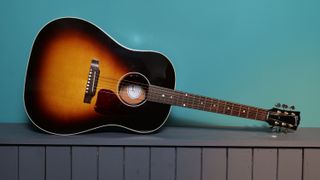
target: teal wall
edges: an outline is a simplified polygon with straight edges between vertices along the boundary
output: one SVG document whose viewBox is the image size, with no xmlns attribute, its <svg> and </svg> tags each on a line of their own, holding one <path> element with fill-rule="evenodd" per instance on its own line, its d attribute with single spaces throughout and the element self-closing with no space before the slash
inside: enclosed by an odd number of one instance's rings
<svg viewBox="0 0 320 180">
<path fill-rule="evenodd" d="M 151 49 L 163 52 L 170 58 L 175 67 L 177 78 L 176 89 L 183 90 L 199 94 L 266 108 L 270 108 L 277 102 L 293 104 L 302 112 L 302 118 L 301 127 L 320 127 L 320 120 L 317 116 L 319 112 L 320 93 L 320 0 L 197 0 L 103 0 L 78 1 L 74 0 L 37 0 L 19 1 L 2 1 L 0 8 L 0 80 L 1 84 L 0 95 L 0 122 L 26 122 L 27 118 L 23 106 L 23 88 L 25 71 L 31 46 L 34 38 L 41 27 L 50 20 L 63 16 L 75 16 L 83 18 L 95 23 L 124 45 L 131 48 L 140 49 Z M 174 107 L 171 114 L 170 123 L 179 125 L 224 126 L 265 126 L 262 123 L 209 113 Z"/>
</svg>

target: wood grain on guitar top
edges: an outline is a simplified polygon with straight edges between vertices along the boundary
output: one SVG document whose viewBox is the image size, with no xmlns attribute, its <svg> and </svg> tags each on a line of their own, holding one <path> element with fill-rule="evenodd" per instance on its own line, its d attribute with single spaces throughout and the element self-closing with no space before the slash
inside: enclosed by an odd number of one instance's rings
<svg viewBox="0 0 320 180">
<path fill-rule="evenodd" d="M 105 33 L 94 25 L 86 21 L 73 18 L 63 18 L 51 22 L 44 27 L 39 33 L 34 42 L 31 53 L 26 76 L 25 93 L 25 104 L 28 114 L 34 123 L 43 130 L 53 133 L 60 134 L 70 134 L 82 132 L 102 125 L 115 124 L 139 132 L 147 132 L 155 130 L 163 124 L 170 110 L 170 105 L 162 104 L 151 102 L 147 102 L 138 107 L 131 107 L 122 103 L 117 96 L 119 82 L 122 76 L 129 72 L 137 72 L 143 74 L 149 80 L 151 84 L 173 89 L 175 84 L 175 75 L 173 67 L 167 58 L 160 53 L 149 51 L 140 51 L 130 50 L 120 45 L 112 39 Z M 96 95 L 92 97 L 91 103 L 83 103 L 90 66 L 93 59 L 99 61 L 100 76 L 97 86 L 97 91 Z M 100 105 L 96 104 L 99 97 Z"/>
</svg>

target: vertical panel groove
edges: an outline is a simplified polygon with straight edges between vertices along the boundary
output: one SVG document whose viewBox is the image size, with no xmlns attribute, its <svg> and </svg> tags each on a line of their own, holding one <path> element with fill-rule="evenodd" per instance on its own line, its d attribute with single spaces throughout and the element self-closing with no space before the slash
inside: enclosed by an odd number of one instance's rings
<svg viewBox="0 0 320 180">
<path fill-rule="evenodd" d="M 229 170 L 229 148 L 226 148 L 226 180 L 230 179 L 229 178 L 228 174 Z"/>
<path fill-rule="evenodd" d="M 97 152 L 97 158 L 96 156 L 97 161 L 96 162 L 97 170 L 96 174 L 97 172 L 97 180 L 99 180 L 99 175 L 100 169 L 99 171 L 100 165 L 99 166 L 100 158 L 100 152 L 99 154 L 100 150 L 100 146 L 99 146 L 96 148 L 97 150 L 96 154 Z"/>
<path fill-rule="evenodd" d="M 304 178 L 304 161 L 305 163 L 304 156 L 305 158 L 304 154 L 305 150 L 304 152 L 305 148 L 302 148 L 302 170 L 301 177 L 302 175 L 301 179 L 303 180 Z"/>
<path fill-rule="evenodd" d="M 251 154 L 251 180 L 253 180 L 254 170 L 254 148 L 251 148 L 252 153 Z"/>
<path fill-rule="evenodd" d="M 151 147 L 147 148 L 149 149 L 149 172 L 148 177 L 149 175 L 148 179 L 150 180 L 151 178 Z"/>
<path fill-rule="evenodd" d="M 123 150 L 123 180 L 126 180 L 126 176 L 125 173 L 126 175 L 125 171 L 126 173 L 126 168 L 125 164 L 126 160 L 126 156 L 125 151 L 126 153 L 126 148 L 124 145 Z"/>
<path fill-rule="evenodd" d="M 177 147 L 175 147 L 175 180 L 177 180 Z"/>
<path fill-rule="evenodd" d="M 19 174 L 20 170 L 20 152 L 19 154 L 20 150 L 20 146 L 18 146 L 18 152 L 17 150 L 18 156 L 18 169 L 17 167 L 18 170 L 17 175 L 18 173 L 17 177 L 18 175 L 18 180 L 20 180 L 20 172 Z"/>
<path fill-rule="evenodd" d="M 276 169 L 276 179 L 278 180 L 279 178 L 279 148 L 277 148 L 277 156 L 276 154 L 277 158 Z"/>
<path fill-rule="evenodd" d="M 47 146 L 44 146 L 44 176 L 46 180 L 47 178 Z"/>
<path fill-rule="evenodd" d="M 70 161 L 71 174 L 70 177 L 71 175 L 71 180 L 73 180 L 73 146 L 70 146 L 70 157 L 71 163 Z"/>
<path fill-rule="evenodd" d="M 203 180 L 203 175 L 202 177 L 203 171 L 203 147 L 201 147 L 200 150 L 200 180 Z"/>
<path fill-rule="evenodd" d="M 126 160 L 125 151 L 125 145 L 123 148 L 123 180 L 125 180 L 125 164 Z"/>
</svg>

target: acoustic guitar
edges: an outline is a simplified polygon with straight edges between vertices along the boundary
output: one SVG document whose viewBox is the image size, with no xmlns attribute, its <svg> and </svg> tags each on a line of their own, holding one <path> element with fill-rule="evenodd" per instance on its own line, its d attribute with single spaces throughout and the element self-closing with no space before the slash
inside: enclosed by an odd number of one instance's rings
<svg viewBox="0 0 320 180">
<path fill-rule="evenodd" d="M 273 126 L 288 129 L 296 130 L 300 122 L 300 112 L 294 110 L 294 107 L 289 108 L 285 105 L 269 109 L 265 109 L 197 95 L 175 90 L 175 72 L 173 66 L 167 57 L 159 52 L 135 50 L 127 48 L 117 42 L 101 29 L 89 22 L 78 18 L 60 18 L 46 24 L 41 30 L 34 41 L 26 73 L 24 95 L 25 109 L 32 123 L 45 132 L 60 135 L 67 135 L 76 134 L 107 126 L 121 127 L 139 133 L 151 133 L 163 126 L 167 119 L 172 105 L 195 109 L 266 122 Z"/>
</svg>

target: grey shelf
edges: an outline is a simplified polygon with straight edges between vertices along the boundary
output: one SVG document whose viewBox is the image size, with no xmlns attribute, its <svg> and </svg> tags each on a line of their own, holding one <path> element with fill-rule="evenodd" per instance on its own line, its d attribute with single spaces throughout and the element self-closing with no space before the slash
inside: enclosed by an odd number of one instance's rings
<svg viewBox="0 0 320 180">
<path fill-rule="evenodd" d="M 77 180 L 100 179 L 125 180 L 159 180 L 163 179 L 170 180 L 208 180 L 212 179 L 219 180 L 278 180 L 282 179 L 299 180 L 310 180 L 319 179 L 320 175 L 319 169 L 320 165 L 320 129 L 314 128 L 302 128 L 295 132 L 285 134 L 272 133 L 268 128 L 242 128 L 230 127 L 226 128 L 164 127 L 157 133 L 145 135 L 135 134 L 126 132 L 102 131 L 98 131 L 85 134 L 65 137 L 47 134 L 39 131 L 29 124 L 0 124 L 0 179 L 11 180 Z"/>
<path fill-rule="evenodd" d="M 275 133 L 267 128 L 238 128 L 234 127 L 226 128 L 208 128 L 164 127 L 156 133 L 144 135 L 125 132 L 114 132 L 107 128 L 103 131 L 97 131 L 79 135 L 67 136 L 66 137 L 47 134 L 35 129 L 31 124 L 0 124 L 0 144 L 5 145 L 68 145 L 72 146 L 76 145 L 95 146 L 177 146 L 190 147 L 188 146 L 203 147 L 316 147 L 314 148 L 320 147 L 320 129 L 316 128 L 301 128 L 294 132 L 284 133 Z"/>
</svg>

